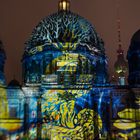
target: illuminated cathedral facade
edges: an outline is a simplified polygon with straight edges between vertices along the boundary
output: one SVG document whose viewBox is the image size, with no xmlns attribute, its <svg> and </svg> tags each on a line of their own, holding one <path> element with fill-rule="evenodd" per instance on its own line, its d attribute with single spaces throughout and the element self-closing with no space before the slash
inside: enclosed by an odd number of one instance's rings
<svg viewBox="0 0 140 140">
<path fill-rule="evenodd" d="M 107 70 L 107 57 L 105 54 L 104 42 L 99 36 L 92 25 L 84 18 L 70 11 L 70 3 L 65 0 L 61 0 L 59 3 L 59 11 L 41 20 L 38 25 L 34 28 L 29 40 L 26 41 L 25 45 L 25 49 L 22 60 L 22 86 L 14 79 L 7 86 L 5 82 L 4 71 L 4 65 L 6 57 L 2 42 L 0 44 L 0 94 L 0 138 L 13 140 L 17 139 L 42 140 L 81 140 L 106 139 L 110 140 L 115 139 L 125 139 L 123 140 L 132 139 L 136 140 L 140 138 L 140 90 L 139 86 L 140 82 L 140 68 L 139 63 L 140 59 L 139 55 L 140 39 L 140 30 L 133 37 L 129 48 L 127 57 L 129 64 L 129 75 L 128 79 L 129 85 L 115 85 L 109 82 Z M 123 67 L 119 62 L 114 65 L 118 71 Z"/>
</svg>

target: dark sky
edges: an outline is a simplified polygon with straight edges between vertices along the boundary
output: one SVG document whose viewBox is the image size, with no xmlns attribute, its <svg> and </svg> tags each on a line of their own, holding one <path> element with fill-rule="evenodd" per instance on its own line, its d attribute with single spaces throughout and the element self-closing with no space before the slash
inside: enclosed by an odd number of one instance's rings
<svg viewBox="0 0 140 140">
<path fill-rule="evenodd" d="M 58 7 L 58 0 L 0 0 L 0 38 L 3 42 L 5 46 L 5 50 L 7 55 L 7 58 L 5 68 L 5 74 L 8 82 L 15 76 L 17 80 L 21 81 L 21 60 L 24 49 L 24 43 L 29 37 L 33 29 L 38 23 L 41 19 L 47 16 L 52 13 L 57 11 Z M 103 39 L 105 43 L 106 54 L 107 54 L 109 61 L 109 71 L 112 75 L 114 69 L 113 68 L 114 63 L 116 60 L 116 51 L 118 46 L 117 43 L 117 27 L 116 20 L 117 16 L 116 4 L 116 0 L 71 0 L 71 11 L 75 12 L 89 20 L 94 26 L 99 34 Z M 130 40 L 134 32 L 136 32 L 140 27 L 140 0 L 120 0 L 120 9 L 121 29 L 123 49 L 125 50 L 125 56 L 129 46 Z"/>
</svg>

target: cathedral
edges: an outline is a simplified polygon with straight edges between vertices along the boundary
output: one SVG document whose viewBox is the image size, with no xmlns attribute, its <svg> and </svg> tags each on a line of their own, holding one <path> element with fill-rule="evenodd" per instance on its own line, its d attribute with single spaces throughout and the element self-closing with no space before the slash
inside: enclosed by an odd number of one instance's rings
<svg viewBox="0 0 140 140">
<path fill-rule="evenodd" d="M 2 41 L 0 43 L 0 125 L 0 140 L 131 140 L 129 139 L 136 140 L 140 139 L 140 55 L 140 30 L 133 35 L 127 55 L 128 65 L 125 61 L 123 51 L 120 44 L 118 51 L 118 59 L 114 66 L 115 70 L 118 75 L 118 82 L 109 81 L 109 76 L 107 70 L 108 63 L 103 41 L 100 37 L 91 23 L 84 18 L 70 11 L 70 2 L 67 0 L 60 0 L 58 7 L 58 12 L 54 13 L 47 17 L 41 20 L 33 30 L 30 37 L 25 43 L 25 47 L 22 59 L 22 85 L 14 78 L 7 86 L 5 81 L 4 68 L 6 57 Z M 125 84 L 125 73 L 129 67 L 128 85 Z"/>
</svg>

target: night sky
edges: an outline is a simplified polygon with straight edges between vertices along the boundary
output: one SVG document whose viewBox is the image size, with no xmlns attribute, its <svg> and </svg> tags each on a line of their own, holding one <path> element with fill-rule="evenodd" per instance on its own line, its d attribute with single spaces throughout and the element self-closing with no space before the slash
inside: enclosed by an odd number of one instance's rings
<svg viewBox="0 0 140 140">
<path fill-rule="evenodd" d="M 29 37 L 33 29 L 39 22 L 43 18 L 58 10 L 58 0 L 0 0 L 0 38 L 4 44 L 7 57 L 5 68 L 5 73 L 7 81 L 8 82 L 13 79 L 14 74 L 17 80 L 21 81 L 21 77 L 22 73 L 21 64 L 22 55 L 24 51 L 24 43 Z M 116 0 L 71 0 L 71 11 L 75 12 L 89 20 L 93 25 L 105 43 L 106 55 L 108 56 L 109 64 L 108 70 L 110 74 L 113 74 L 113 70 L 114 70 L 113 66 L 115 61 L 116 61 L 117 57 L 116 51 L 118 47 L 117 42 L 117 22 L 116 24 L 117 15 Z M 125 55 L 126 55 L 130 42 L 131 37 L 140 27 L 140 0 L 120 0 L 120 10 L 121 28 L 121 32 L 123 48 L 125 51 Z"/>
</svg>

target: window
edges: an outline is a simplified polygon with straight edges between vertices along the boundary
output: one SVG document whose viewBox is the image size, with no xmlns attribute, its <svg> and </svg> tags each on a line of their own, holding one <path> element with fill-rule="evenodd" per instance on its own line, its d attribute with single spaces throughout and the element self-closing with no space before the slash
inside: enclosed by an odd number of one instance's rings
<svg viewBox="0 0 140 140">
<path fill-rule="evenodd" d="M 17 116 L 17 109 L 14 105 L 14 107 L 10 107 L 10 118 L 16 118 Z"/>
</svg>

